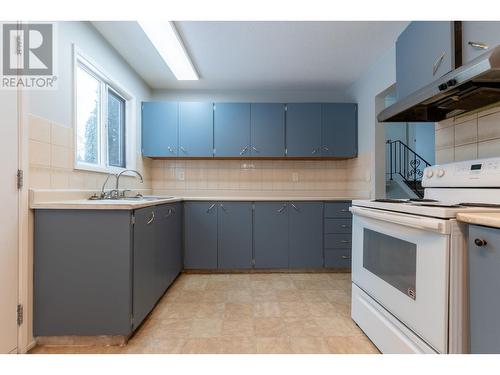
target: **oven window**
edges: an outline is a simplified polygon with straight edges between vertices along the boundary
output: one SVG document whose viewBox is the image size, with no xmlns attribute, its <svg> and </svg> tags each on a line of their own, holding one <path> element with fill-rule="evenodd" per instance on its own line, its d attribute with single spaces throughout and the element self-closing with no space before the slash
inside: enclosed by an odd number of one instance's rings
<svg viewBox="0 0 500 375">
<path fill-rule="evenodd" d="M 412 243 L 393 237 L 365 228 L 363 242 L 363 267 L 406 295 L 412 299 L 416 299 L 416 244 Z"/>
</svg>

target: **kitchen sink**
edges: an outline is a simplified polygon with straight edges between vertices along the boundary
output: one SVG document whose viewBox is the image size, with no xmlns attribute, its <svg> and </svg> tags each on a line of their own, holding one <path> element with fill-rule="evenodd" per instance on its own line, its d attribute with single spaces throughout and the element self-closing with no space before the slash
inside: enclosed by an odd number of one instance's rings
<svg viewBox="0 0 500 375">
<path fill-rule="evenodd" d="M 175 198 L 172 196 L 153 196 L 147 195 L 143 196 L 141 195 L 137 195 L 139 196 L 122 197 L 114 199 L 112 198 L 100 198 L 96 196 L 93 196 L 88 199 L 91 200 L 102 201 L 111 202 L 138 202 L 153 201 L 169 199 Z"/>
</svg>

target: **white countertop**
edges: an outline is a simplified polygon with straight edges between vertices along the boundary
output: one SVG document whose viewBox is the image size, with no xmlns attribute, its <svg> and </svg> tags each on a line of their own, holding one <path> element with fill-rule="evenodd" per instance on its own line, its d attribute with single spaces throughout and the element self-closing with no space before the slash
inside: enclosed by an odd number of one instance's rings
<svg viewBox="0 0 500 375">
<path fill-rule="evenodd" d="M 500 228 L 500 213 L 482 212 L 484 213 L 459 213 L 457 216 L 457 220 L 470 224 L 481 225 L 491 227 Z"/>
<path fill-rule="evenodd" d="M 253 194 L 243 195 L 236 195 L 232 194 L 224 195 L 201 195 L 165 196 L 164 198 L 152 200 L 139 200 L 135 201 L 131 200 L 89 200 L 88 197 L 92 195 L 89 191 L 65 191 L 42 191 L 30 190 L 30 209 L 76 209 L 99 210 L 130 210 L 162 204 L 183 201 L 341 201 L 352 200 L 354 197 L 336 197 L 324 195 L 313 196 L 309 195 L 278 195 L 274 194 L 264 195 L 257 195 Z"/>
</svg>

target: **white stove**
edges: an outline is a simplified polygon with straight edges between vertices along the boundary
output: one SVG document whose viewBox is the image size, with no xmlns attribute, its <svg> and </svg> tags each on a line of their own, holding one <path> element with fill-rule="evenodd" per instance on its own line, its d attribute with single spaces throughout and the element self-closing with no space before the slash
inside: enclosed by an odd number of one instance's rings
<svg viewBox="0 0 500 375">
<path fill-rule="evenodd" d="M 460 212 L 475 212 L 500 211 L 500 157 L 433 166 L 425 169 L 422 184 L 425 189 L 424 200 L 357 200 L 352 203 L 353 222 L 352 255 L 352 317 L 383 353 L 463 353 L 468 351 L 467 332 L 466 248 L 467 226 L 456 221 L 456 214 Z"/>
</svg>

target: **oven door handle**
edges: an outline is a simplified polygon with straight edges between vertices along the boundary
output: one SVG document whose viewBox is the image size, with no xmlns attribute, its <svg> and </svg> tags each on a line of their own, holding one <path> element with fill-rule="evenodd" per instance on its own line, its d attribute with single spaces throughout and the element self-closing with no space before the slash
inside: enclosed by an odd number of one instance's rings
<svg viewBox="0 0 500 375">
<path fill-rule="evenodd" d="M 361 216 L 373 219 L 410 227 L 432 231 L 444 234 L 449 234 L 449 225 L 448 221 L 426 217 L 421 217 L 410 215 L 393 212 L 386 212 L 373 209 L 370 209 L 353 206 L 349 210 L 355 215 Z"/>
</svg>

